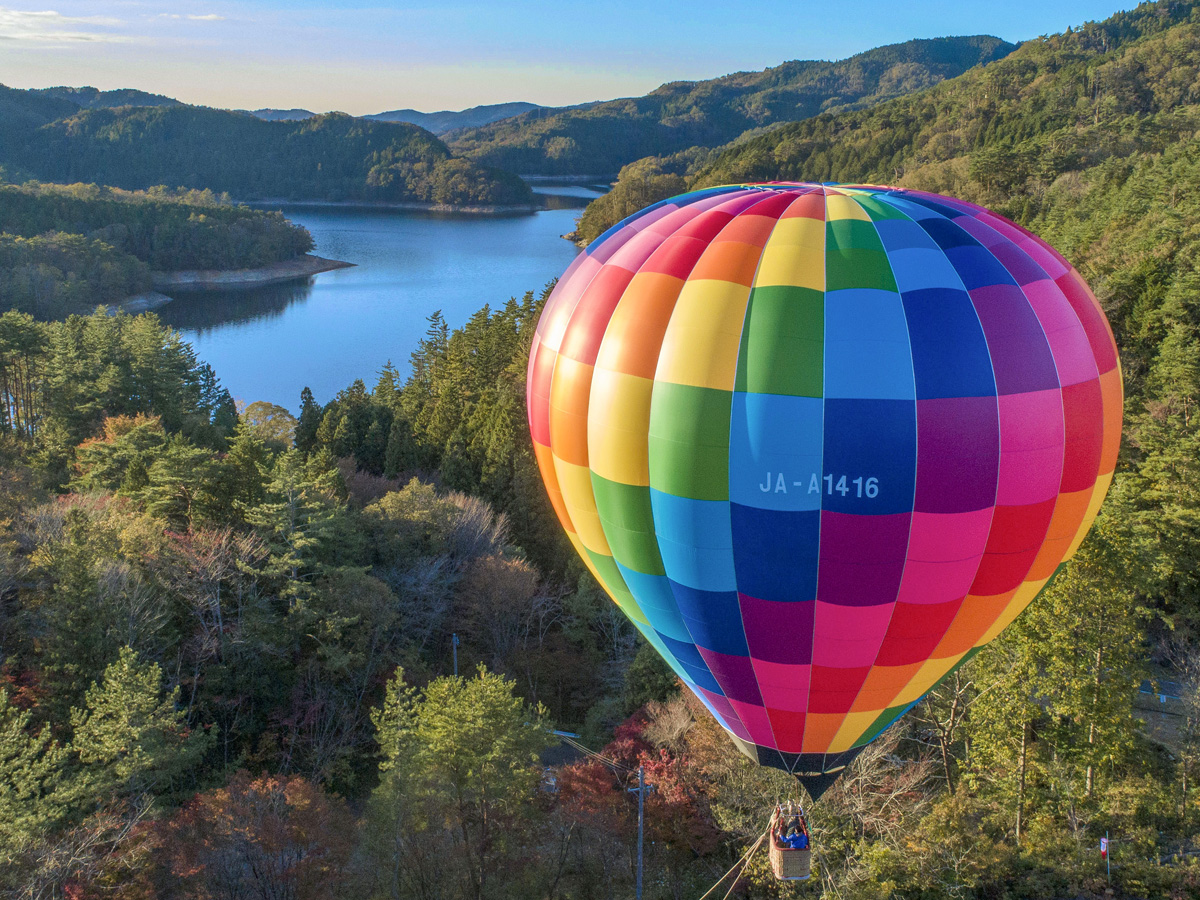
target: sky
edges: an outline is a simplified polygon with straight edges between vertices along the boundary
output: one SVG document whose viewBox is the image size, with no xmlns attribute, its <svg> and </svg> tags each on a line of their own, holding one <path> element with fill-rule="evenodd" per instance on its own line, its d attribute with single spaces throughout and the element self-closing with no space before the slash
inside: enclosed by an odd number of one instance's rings
<svg viewBox="0 0 1200 900">
<path fill-rule="evenodd" d="M 228 108 L 304 108 L 317 112 L 337 110 L 359 115 L 406 107 L 430 111 L 520 100 L 550 106 L 644 94 L 666 81 L 706 79 L 741 70 L 757 70 L 793 59 L 840 59 L 876 46 L 924 37 L 989 33 L 1014 42 L 1060 31 L 1135 5 L 1117 0 L 921 0 L 912 4 L 887 0 L 656 0 L 579 3 L 574 0 L 450 0 L 370 5 L 333 0 L 0 0 L 0 83 L 17 88 L 89 85 L 103 89 L 138 88 L 196 104 Z"/>
</svg>

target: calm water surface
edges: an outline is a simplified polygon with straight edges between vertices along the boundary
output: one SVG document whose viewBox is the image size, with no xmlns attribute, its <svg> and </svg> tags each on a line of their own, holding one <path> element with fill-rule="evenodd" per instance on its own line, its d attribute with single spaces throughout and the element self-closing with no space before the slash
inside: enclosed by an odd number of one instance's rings
<svg viewBox="0 0 1200 900">
<path fill-rule="evenodd" d="M 453 329 L 485 304 L 500 307 L 511 297 L 539 289 L 562 272 L 579 251 L 559 236 L 572 230 L 583 205 L 599 193 L 579 185 L 559 186 L 537 185 L 545 207 L 534 214 L 499 217 L 466 216 L 350 208 L 285 207 L 286 216 L 311 230 L 319 256 L 357 263 L 356 267 L 318 275 L 308 281 L 247 291 L 180 294 L 158 314 L 193 344 L 200 358 L 210 363 L 237 400 L 266 400 L 296 411 L 302 387 L 309 386 L 319 402 L 326 402 L 357 377 L 372 387 L 377 371 L 389 360 L 406 373 L 410 354 L 427 328 L 426 317 L 439 308 Z"/>
</svg>

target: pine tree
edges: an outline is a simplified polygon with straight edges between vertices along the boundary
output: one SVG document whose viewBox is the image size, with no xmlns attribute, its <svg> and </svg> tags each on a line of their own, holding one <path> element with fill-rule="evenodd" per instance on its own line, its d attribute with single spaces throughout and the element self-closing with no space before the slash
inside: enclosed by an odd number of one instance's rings
<svg viewBox="0 0 1200 900">
<path fill-rule="evenodd" d="M 317 432 L 321 424 L 323 415 L 322 407 L 316 403 L 310 389 L 306 386 L 301 391 L 301 411 L 295 430 L 295 447 L 306 454 L 313 448 L 317 438 Z"/>
<path fill-rule="evenodd" d="M 384 473 L 388 478 L 397 477 L 405 473 L 410 473 L 421 465 L 421 456 L 413 435 L 411 425 L 401 409 L 394 415 L 388 437 L 384 465 Z"/>
<path fill-rule="evenodd" d="M 373 421 L 369 427 L 357 452 L 356 457 L 359 467 L 370 473 L 378 475 L 383 473 L 385 468 L 390 428 L 390 422 L 384 425 L 384 417 L 390 417 L 386 410 L 380 410 L 381 416 Z"/>
<path fill-rule="evenodd" d="M 31 730 L 32 712 L 13 705 L 6 690 L 0 687 L 0 872 L 13 865 L 15 856 L 62 820 L 68 812 L 65 795 L 69 793 L 66 752 L 52 739 L 50 727 L 44 726 L 35 733 Z M 0 888 L 5 887 L 5 879 L 0 874 Z"/>
<path fill-rule="evenodd" d="M 398 371 L 389 359 L 380 371 L 378 380 L 373 392 L 373 397 L 376 402 L 382 404 L 390 409 L 394 409 L 399 404 L 401 392 L 403 386 Z"/>
<path fill-rule="evenodd" d="M 176 435 L 156 457 L 148 469 L 149 483 L 141 494 L 148 512 L 167 521 L 170 527 L 177 531 L 188 531 L 194 522 L 213 520 L 218 514 L 223 501 L 214 494 L 213 476 L 216 464 L 210 451 L 194 446 L 180 435 Z"/>
<path fill-rule="evenodd" d="M 185 774 L 198 764 L 214 736 L 188 730 L 182 711 L 178 710 L 179 691 L 177 687 L 163 696 L 161 670 L 156 663 L 142 663 L 132 649 L 125 647 L 96 684 L 87 691 L 82 708 L 72 709 L 73 736 L 69 747 L 80 761 L 89 794 L 99 800 L 110 796 L 131 797 L 144 793 L 159 794 L 182 787 Z"/>
<path fill-rule="evenodd" d="M 440 855 L 469 886 L 472 897 L 491 896 L 491 883 L 511 877 L 520 861 L 521 820 L 531 814 L 539 777 L 538 754 L 554 742 L 542 706 L 528 707 L 514 692 L 514 683 L 481 667 L 472 678 L 446 677 L 431 682 L 420 697 L 405 684 L 400 669 L 389 684 L 384 703 L 372 716 L 382 753 L 380 785 L 372 796 L 368 818 L 373 835 L 368 850 L 392 877 L 422 880 L 428 876 L 420 870 L 420 845 L 430 840 L 449 840 L 451 852 Z"/>
<path fill-rule="evenodd" d="M 335 486 L 336 470 L 329 467 L 313 472 L 314 467 L 306 466 L 300 450 L 290 450 L 276 457 L 267 483 L 263 502 L 246 511 L 245 519 L 266 539 L 270 551 L 261 571 L 268 576 L 279 580 L 281 594 L 293 605 L 308 594 L 312 580 L 325 569 L 319 553 L 323 543 L 332 539 L 341 510 Z"/>
<path fill-rule="evenodd" d="M 222 522 L 243 522 L 245 511 L 258 505 L 263 501 L 267 473 L 270 468 L 270 453 L 255 429 L 250 427 L 244 422 L 240 422 L 234 430 L 228 452 L 216 464 L 213 480 L 212 495 L 219 503 L 219 509 L 215 518 Z"/>
</svg>

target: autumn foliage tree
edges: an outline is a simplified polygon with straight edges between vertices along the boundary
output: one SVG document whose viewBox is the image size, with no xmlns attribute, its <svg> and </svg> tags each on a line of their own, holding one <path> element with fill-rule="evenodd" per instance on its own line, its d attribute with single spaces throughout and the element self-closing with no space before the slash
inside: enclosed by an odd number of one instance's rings
<svg viewBox="0 0 1200 900">
<path fill-rule="evenodd" d="M 239 771 L 225 787 L 200 794 L 162 825 L 159 859 L 165 871 L 165 895 L 188 900 L 226 900 L 230 898 L 257 897 L 275 900 L 322 900 L 340 896 L 348 877 L 348 865 L 353 847 L 353 820 L 345 803 L 298 776 L 264 776 L 256 778 Z"/>
</svg>

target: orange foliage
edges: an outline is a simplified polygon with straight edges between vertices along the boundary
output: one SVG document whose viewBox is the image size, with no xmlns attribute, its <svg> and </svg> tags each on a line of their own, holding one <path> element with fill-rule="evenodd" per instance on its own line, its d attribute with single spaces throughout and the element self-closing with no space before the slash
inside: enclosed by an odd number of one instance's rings
<svg viewBox="0 0 1200 900">
<path fill-rule="evenodd" d="M 265 776 L 253 779 L 246 772 L 238 772 L 226 787 L 199 795 L 165 824 L 159 853 L 162 863 L 172 878 L 177 895 L 194 900 L 212 900 L 234 896 L 286 897 L 296 900 L 325 900 L 339 895 L 345 887 L 354 831 L 352 816 L 342 799 L 325 794 L 319 787 L 298 776 Z"/>
</svg>

